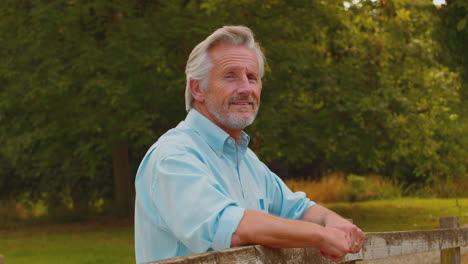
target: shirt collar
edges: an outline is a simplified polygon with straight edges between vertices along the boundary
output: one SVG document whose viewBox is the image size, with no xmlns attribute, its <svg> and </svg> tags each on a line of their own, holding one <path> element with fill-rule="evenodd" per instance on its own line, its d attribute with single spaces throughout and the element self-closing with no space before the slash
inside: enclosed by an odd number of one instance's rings
<svg viewBox="0 0 468 264">
<path fill-rule="evenodd" d="M 210 120 L 196 110 L 192 108 L 187 115 L 185 122 L 201 136 L 210 146 L 213 150 L 219 154 L 223 152 L 225 142 L 229 139 L 232 139 L 229 134 L 215 124 Z M 240 137 L 236 143 L 245 147 L 249 144 L 250 138 L 246 132 L 242 131 Z"/>
</svg>

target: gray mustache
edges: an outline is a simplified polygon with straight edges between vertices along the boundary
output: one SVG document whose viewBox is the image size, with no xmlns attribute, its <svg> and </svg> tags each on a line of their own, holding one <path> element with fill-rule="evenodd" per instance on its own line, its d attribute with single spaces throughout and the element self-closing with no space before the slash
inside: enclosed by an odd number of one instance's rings
<svg viewBox="0 0 468 264">
<path fill-rule="evenodd" d="M 231 98 L 229 101 L 230 105 L 232 103 L 236 103 L 238 101 L 247 101 L 255 105 L 257 104 L 257 101 L 251 96 L 236 96 L 238 97 Z"/>
</svg>

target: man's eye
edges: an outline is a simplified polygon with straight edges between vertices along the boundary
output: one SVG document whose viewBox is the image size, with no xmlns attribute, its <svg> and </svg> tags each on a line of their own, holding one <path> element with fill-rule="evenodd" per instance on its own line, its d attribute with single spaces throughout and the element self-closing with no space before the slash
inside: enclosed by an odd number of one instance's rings
<svg viewBox="0 0 468 264">
<path fill-rule="evenodd" d="M 225 75 L 226 80 L 227 79 L 231 79 L 234 78 L 234 75 L 232 74 L 229 74 Z"/>
<path fill-rule="evenodd" d="M 258 78 L 254 75 L 248 75 L 248 79 L 254 81 L 258 80 L 256 79 Z"/>
</svg>

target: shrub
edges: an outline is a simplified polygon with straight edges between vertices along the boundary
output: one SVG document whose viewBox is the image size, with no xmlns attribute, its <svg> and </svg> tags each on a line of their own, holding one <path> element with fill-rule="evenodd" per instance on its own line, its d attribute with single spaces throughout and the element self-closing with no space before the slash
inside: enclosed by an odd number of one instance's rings
<svg viewBox="0 0 468 264">
<path fill-rule="evenodd" d="M 337 202 L 341 201 L 346 202 L 351 202 L 371 200 L 398 198 L 402 196 L 402 187 L 399 185 L 378 175 L 362 176 L 351 174 L 345 177 L 343 173 L 335 173 L 324 177 L 319 181 L 295 180 L 285 180 L 286 184 L 294 191 L 304 191 L 311 200 L 319 202 Z"/>
<path fill-rule="evenodd" d="M 291 179 L 284 181 L 292 191 L 301 191 L 305 192 L 310 199 L 314 201 L 323 202 L 339 202 L 338 193 L 342 192 L 345 185 L 344 175 L 341 173 L 335 173 L 322 178 L 320 181 L 301 180 L 297 180 Z"/>
<path fill-rule="evenodd" d="M 402 197 L 403 191 L 403 187 L 399 184 L 392 180 L 384 179 L 383 177 L 376 175 L 371 175 L 366 178 L 369 188 L 369 199 L 389 199 L 398 198 Z"/>
<path fill-rule="evenodd" d="M 443 177 L 434 177 L 431 183 L 423 188 L 423 193 L 427 196 L 432 197 L 445 198 L 468 197 L 468 192 L 465 190 L 468 190 L 468 181 L 466 181 L 466 178 L 460 177 L 456 178 L 450 177 L 447 178 Z"/>
<path fill-rule="evenodd" d="M 364 177 L 352 174 L 349 174 L 346 178 L 346 185 L 339 194 L 341 202 L 342 201 L 347 201 L 351 202 L 362 201 L 369 197 L 368 191 L 369 187 L 370 186 L 367 186 L 366 180 Z"/>
</svg>

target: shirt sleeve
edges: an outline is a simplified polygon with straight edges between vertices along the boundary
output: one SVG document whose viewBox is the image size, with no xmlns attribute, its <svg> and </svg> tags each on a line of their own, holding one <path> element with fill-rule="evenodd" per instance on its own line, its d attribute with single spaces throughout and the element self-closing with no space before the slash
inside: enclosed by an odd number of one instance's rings
<svg viewBox="0 0 468 264">
<path fill-rule="evenodd" d="M 185 154 L 176 154 L 156 160 L 153 168 L 155 176 L 151 188 L 151 200 L 170 231 L 189 249 L 194 252 L 205 252 L 211 249 L 220 250 L 230 247 L 232 235 L 236 230 L 245 210 L 239 207 L 237 203 L 230 199 L 224 190 L 209 176 L 211 173 L 207 166 L 193 155 Z"/>
<path fill-rule="evenodd" d="M 292 192 L 287 186 L 276 174 L 271 171 L 264 165 L 266 172 L 267 194 L 270 200 L 269 209 L 270 213 L 284 218 L 293 219 L 301 219 L 306 210 L 316 202 L 311 201 L 306 196 L 305 192 Z"/>
</svg>

